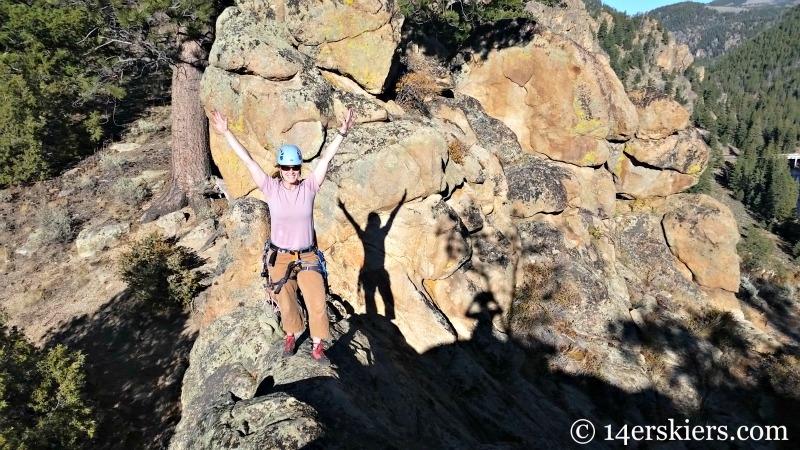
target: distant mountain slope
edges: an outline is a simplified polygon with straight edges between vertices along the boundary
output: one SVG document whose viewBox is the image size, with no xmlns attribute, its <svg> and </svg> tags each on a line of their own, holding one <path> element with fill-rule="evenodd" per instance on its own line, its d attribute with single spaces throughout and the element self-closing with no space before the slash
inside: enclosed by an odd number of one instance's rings
<svg viewBox="0 0 800 450">
<path fill-rule="evenodd" d="M 796 152 L 800 137 L 800 28 L 800 5 L 788 10 L 776 24 L 712 62 L 706 70 L 705 79 L 700 85 L 698 94 L 704 101 L 698 102 L 695 111 L 699 123 L 708 130 L 718 135 L 720 142 L 734 144 L 739 153 L 731 179 L 732 190 L 750 209 L 768 217 L 773 214 L 776 202 L 766 192 L 773 186 L 783 186 L 773 170 L 768 168 L 769 161 L 780 161 L 776 167 L 785 172 L 786 187 L 792 183 L 784 157 L 770 158 L 779 154 Z M 787 200 L 794 207 L 797 196 Z"/>
<path fill-rule="evenodd" d="M 687 44 L 696 58 L 716 58 L 745 41 L 754 37 L 759 33 L 772 25 L 787 11 L 787 7 L 800 3 L 800 0 L 715 0 L 707 5 L 694 2 L 682 2 L 653 10 L 647 14 L 657 19 L 674 35 L 677 42 Z"/>
<path fill-rule="evenodd" d="M 796 0 L 714 0 L 707 5 L 710 7 L 736 7 L 754 9 L 771 6 L 778 6 L 785 7 L 794 5 L 800 3 Z"/>
</svg>

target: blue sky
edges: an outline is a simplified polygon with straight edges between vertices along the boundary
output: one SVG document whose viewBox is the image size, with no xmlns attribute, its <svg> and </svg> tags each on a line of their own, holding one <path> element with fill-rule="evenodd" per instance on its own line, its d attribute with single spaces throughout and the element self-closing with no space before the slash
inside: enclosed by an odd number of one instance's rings
<svg viewBox="0 0 800 450">
<path fill-rule="evenodd" d="M 619 11 L 625 12 L 629 15 L 645 12 L 670 4 L 680 3 L 683 0 L 601 0 L 604 4 L 613 8 Z M 693 0 L 700 3 L 708 3 L 712 0 Z"/>
</svg>

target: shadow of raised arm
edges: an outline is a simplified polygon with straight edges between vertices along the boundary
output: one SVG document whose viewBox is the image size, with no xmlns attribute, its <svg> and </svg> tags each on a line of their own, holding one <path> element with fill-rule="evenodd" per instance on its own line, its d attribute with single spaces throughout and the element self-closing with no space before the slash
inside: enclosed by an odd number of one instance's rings
<svg viewBox="0 0 800 450">
<path fill-rule="evenodd" d="M 383 228 L 387 233 L 391 227 L 392 223 L 400 209 L 404 203 L 407 196 L 407 190 L 404 190 L 404 193 L 397 205 L 392 211 L 386 223 Z"/>
<path fill-rule="evenodd" d="M 345 215 L 345 216 L 354 228 L 359 238 L 363 240 L 364 234 L 364 230 L 362 230 L 358 224 L 352 216 L 347 210 L 344 204 L 341 200 L 338 200 L 338 205 Z"/>
</svg>

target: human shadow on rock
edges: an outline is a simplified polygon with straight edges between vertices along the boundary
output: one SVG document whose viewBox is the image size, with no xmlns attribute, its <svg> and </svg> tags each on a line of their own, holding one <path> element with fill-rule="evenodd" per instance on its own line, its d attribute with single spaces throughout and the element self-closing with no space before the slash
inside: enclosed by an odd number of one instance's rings
<svg viewBox="0 0 800 450">
<path fill-rule="evenodd" d="M 651 333 L 666 336 L 665 340 L 647 340 L 632 328 L 626 335 L 630 345 L 641 345 L 659 358 L 676 353 L 678 366 L 662 382 L 673 385 L 688 380 L 704 402 L 693 409 L 676 402 L 675 391 L 666 394 L 657 384 L 635 391 L 614 386 L 603 375 L 566 373 L 553 362 L 572 353 L 527 335 L 523 340 L 497 329 L 496 318 L 503 312 L 490 292 L 477 292 L 467 313 L 477 321 L 471 338 L 450 344 L 436 346 L 420 354 L 410 347 L 395 324 L 380 315 L 353 315 L 335 325 L 335 340 L 329 352 L 337 377 L 321 376 L 270 387 L 269 392 L 285 392 L 316 409 L 327 434 L 304 448 L 478 448 L 490 445 L 505 448 L 546 448 L 575 446 L 569 431 L 574 422 L 584 418 L 594 423 L 597 433 L 590 448 L 616 448 L 621 442 L 606 439 L 610 429 L 613 436 L 626 425 L 685 426 L 726 426 L 731 434 L 740 426 L 773 425 L 787 427 L 789 440 L 764 443 L 764 448 L 788 448 L 796 432 L 798 404 L 796 399 L 775 393 L 766 385 L 748 385 L 731 375 L 737 369 L 707 354 L 708 347 L 687 328 L 676 332 L 675 323 L 654 324 Z M 739 348 L 745 342 L 720 329 L 714 338 Z M 686 435 L 687 429 L 679 428 L 669 439 Z"/>
<path fill-rule="evenodd" d="M 385 225 L 381 225 L 381 217 L 374 211 L 368 214 L 367 224 L 363 230 L 346 208 L 345 204 L 340 200 L 337 204 L 355 230 L 363 246 L 364 260 L 358 276 L 359 290 L 363 289 L 365 299 L 366 315 L 378 315 L 376 295 L 380 295 L 384 305 L 384 316 L 390 320 L 395 318 L 394 301 L 391 291 L 391 283 L 388 271 L 385 266 L 386 250 L 386 239 L 395 219 L 408 194 L 404 192 L 403 196 L 390 214 Z"/>
</svg>

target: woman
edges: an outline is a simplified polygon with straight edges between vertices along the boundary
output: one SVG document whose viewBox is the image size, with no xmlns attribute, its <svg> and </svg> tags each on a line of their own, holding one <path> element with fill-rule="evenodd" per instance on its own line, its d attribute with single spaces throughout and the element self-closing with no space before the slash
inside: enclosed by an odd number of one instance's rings
<svg viewBox="0 0 800 450">
<path fill-rule="evenodd" d="M 302 270 L 319 264 L 314 234 L 313 213 L 314 200 L 319 187 L 324 182 L 331 160 L 355 121 L 355 112 L 348 108 L 334 139 L 325 149 L 311 176 L 305 179 L 300 178 L 302 156 L 299 148 L 293 145 L 282 145 L 278 151 L 277 164 L 279 170 L 276 177 L 269 177 L 230 131 L 227 119 L 215 110 L 213 114 L 213 126 L 221 134 L 246 166 L 257 187 L 265 194 L 270 212 L 270 250 L 268 270 L 271 281 L 280 280 L 289 275 L 277 294 L 283 328 L 286 334 L 284 354 L 288 356 L 293 355 L 296 349 L 296 335 L 304 330 L 304 325 L 297 297 L 297 287 L 301 290 L 308 312 L 309 331 L 312 341 L 312 357 L 322 363 L 329 363 L 321 340 L 329 338 L 329 326 L 325 299 L 324 278 L 318 270 Z M 287 271 L 288 266 L 299 259 L 304 263 L 294 279 Z"/>
</svg>

